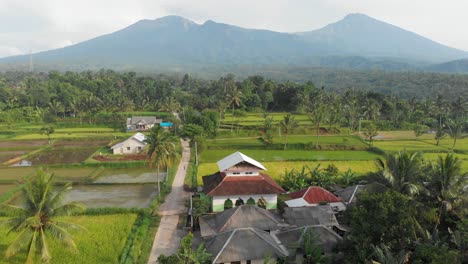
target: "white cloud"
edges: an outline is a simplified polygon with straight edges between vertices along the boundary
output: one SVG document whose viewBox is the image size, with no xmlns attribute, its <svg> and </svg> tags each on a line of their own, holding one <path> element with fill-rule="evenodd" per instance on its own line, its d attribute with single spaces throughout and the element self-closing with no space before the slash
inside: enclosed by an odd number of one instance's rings
<svg viewBox="0 0 468 264">
<path fill-rule="evenodd" d="M 24 54 L 25 52 L 18 48 L 19 47 L 11 46 L 4 46 L 0 45 L 0 57 L 2 57 L 18 55 Z"/>
</svg>

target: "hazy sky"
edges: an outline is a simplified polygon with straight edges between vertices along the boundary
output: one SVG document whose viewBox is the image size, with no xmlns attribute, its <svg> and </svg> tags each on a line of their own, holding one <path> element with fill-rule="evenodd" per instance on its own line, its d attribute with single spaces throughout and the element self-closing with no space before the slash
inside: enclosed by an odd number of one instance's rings
<svg viewBox="0 0 468 264">
<path fill-rule="evenodd" d="M 0 0 L 0 57 L 41 51 L 66 46 L 121 29 L 142 19 L 153 19 L 167 15 L 179 15 L 200 23 L 210 20 L 251 28 L 259 28 L 285 32 L 292 32 L 313 30 L 339 20 L 349 13 L 363 13 L 375 18 L 404 28 L 446 45 L 468 51 L 468 35 L 466 29 L 468 22 L 468 1 L 464 0 L 194 0 L 190 1 L 174 0 Z"/>
</svg>

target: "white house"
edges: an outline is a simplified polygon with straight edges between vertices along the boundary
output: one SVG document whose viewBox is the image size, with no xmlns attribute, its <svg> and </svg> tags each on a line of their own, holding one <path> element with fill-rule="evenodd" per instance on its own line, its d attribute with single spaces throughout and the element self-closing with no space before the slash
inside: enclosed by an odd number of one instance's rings
<svg viewBox="0 0 468 264">
<path fill-rule="evenodd" d="M 208 196 L 212 198 L 212 208 L 213 212 L 219 212 L 225 209 L 246 204 L 254 204 L 267 209 L 277 209 L 277 195 L 285 192 L 271 177 L 259 171 L 265 171 L 266 169 L 263 165 L 249 157 L 239 152 L 236 152 L 228 156 L 218 162 L 219 172 L 212 175 L 203 177 L 204 187 L 204 191 Z"/>
<path fill-rule="evenodd" d="M 288 207 L 318 206 L 324 204 L 329 204 L 333 210 L 338 211 L 342 211 L 347 209 L 342 199 L 336 196 L 330 192 L 322 188 L 317 186 L 313 186 L 305 189 L 288 194 L 290 200 L 285 201 Z"/>
<path fill-rule="evenodd" d="M 126 140 L 111 147 L 112 151 L 113 149 L 113 154 L 137 154 L 143 151 L 147 143 L 145 142 L 144 141 L 146 137 L 144 134 L 140 133 L 136 133 L 136 134 Z"/>
<path fill-rule="evenodd" d="M 127 119 L 126 126 L 127 124 L 127 130 L 134 130 L 143 131 L 150 130 L 154 125 L 162 123 L 162 119 L 158 119 L 154 116 L 134 116 L 132 117 Z"/>
</svg>

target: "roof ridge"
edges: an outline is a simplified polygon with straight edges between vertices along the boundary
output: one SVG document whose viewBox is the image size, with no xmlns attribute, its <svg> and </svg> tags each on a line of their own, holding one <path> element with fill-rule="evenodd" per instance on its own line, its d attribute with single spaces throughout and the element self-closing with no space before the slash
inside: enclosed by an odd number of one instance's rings
<svg viewBox="0 0 468 264">
<path fill-rule="evenodd" d="M 220 173 L 220 178 L 221 176 L 222 178 L 223 179 L 208 193 L 206 194 L 208 195 L 214 191 L 219 187 L 221 186 L 221 183 L 223 183 L 227 177 L 223 177 L 222 176 L 221 173 L 222 172 L 218 172 Z"/>
<path fill-rule="evenodd" d="M 232 239 L 232 238 L 236 232 L 237 230 L 238 229 L 234 229 L 227 240 L 226 241 L 221 249 L 218 253 L 216 257 L 213 259 L 213 263 L 215 263 L 215 262 L 219 257 L 224 250 Z"/>
<path fill-rule="evenodd" d="M 218 231 L 218 232 L 224 229 L 226 225 L 233 216 L 237 214 L 240 207 L 239 206 L 235 206 L 237 207 L 231 208 L 232 209 L 230 210 L 235 209 L 233 213 L 231 215 L 225 222 Z"/>
<path fill-rule="evenodd" d="M 277 250 L 279 250 L 282 254 L 287 255 L 289 254 L 285 253 L 279 244 L 273 244 L 262 236 L 262 235 L 258 233 L 256 229 L 252 228 L 248 228 L 250 229 L 259 237 L 267 243 Z M 267 234 L 271 236 L 276 243 L 276 240 L 268 233 Z"/>
</svg>

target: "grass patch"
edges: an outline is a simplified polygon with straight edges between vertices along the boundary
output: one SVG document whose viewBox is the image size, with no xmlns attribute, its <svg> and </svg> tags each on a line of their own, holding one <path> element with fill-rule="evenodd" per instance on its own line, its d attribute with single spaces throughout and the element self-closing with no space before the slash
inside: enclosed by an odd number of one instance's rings
<svg viewBox="0 0 468 264">
<path fill-rule="evenodd" d="M 331 160 L 335 161 L 354 160 L 372 160 L 381 157 L 380 155 L 366 151 L 322 151 L 288 150 L 241 150 L 241 152 L 259 161 L 287 161 L 285 160 L 294 161 L 322 161 Z M 201 156 L 201 161 L 204 163 L 214 163 L 231 154 L 236 150 L 205 150 Z"/>
<path fill-rule="evenodd" d="M 417 140 L 416 135 L 415 137 L 414 131 L 410 130 L 411 131 L 379 131 L 376 140 Z M 419 139 L 432 139 L 434 138 L 434 134 L 424 134 L 419 137 Z"/>
<path fill-rule="evenodd" d="M 33 173 L 37 168 L 27 167 L 10 167 L 8 168 L 1 168 L 0 171 L 0 181 L 14 181 L 23 180 L 23 176 L 24 177 Z"/>
<path fill-rule="evenodd" d="M 408 140 L 403 140 L 397 141 L 375 141 L 374 146 L 381 149 L 385 151 L 393 152 L 405 150 L 410 151 L 436 152 L 441 152 L 448 151 L 448 149 L 440 146 L 433 145 L 424 141 Z"/>
<path fill-rule="evenodd" d="M 364 174 L 376 170 L 375 161 L 371 160 L 365 161 L 309 161 L 305 162 L 293 161 L 269 162 L 261 162 L 267 169 L 266 173 L 274 179 L 278 181 L 284 173 L 286 169 L 289 170 L 294 169 L 299 170 L 306 165 L 310 167 L 314 167 L 320 164 L 324 168 L 330 164 L 334 164 L 338 168 L 340 172 L 343 172 L 350 168 L 354 173 L 358 174 Z M 219 170 L 216 163 L 202 163 L 198 168 L 197 181 L 198 179 L 198 186 L 203 184 L 202 177 L 208 175 L 215 173 Z"/>
<path fill-rule="evenodd" d="M 79 252 L 75 253 L 67 249 L 62 245 L 50 239 L 49 246 L 52 257 L 51 263 L 70 263 L 68 264 L 79 263 L 118 263 L 119 256 L 123 248 L 136 219 L 137 214 L 117 214 L 115 215 L 87 216 L 71 216 L 61 218 L 65 221 L 71 222 L 80 225 L 88 231 L 74 230 L 70 231 L 77 245 Z M 9 244 L 17 236 L 17 232 L 7 235 L 7 229 L 3 226 L 0 230 L 0 252 L 3 254 Z M 26 254 L 22 253 L 17 256 L 8 260 L 3 259 L 2 263 L 19 263 L 23 264 L 25 262 Z"/>
</svg>

